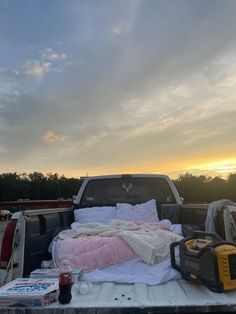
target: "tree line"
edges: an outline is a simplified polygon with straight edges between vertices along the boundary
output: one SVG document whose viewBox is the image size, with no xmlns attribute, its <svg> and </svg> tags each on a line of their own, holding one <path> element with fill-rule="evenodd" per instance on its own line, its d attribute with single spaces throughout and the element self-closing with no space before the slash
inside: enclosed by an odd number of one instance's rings
<svg viewBox="0 0 236 314">
<path fill-rule="evenodd" d="M 175 180 L 173 180 L 176 187 L 180 195 L 180 196 L 184 198 L 185 203 L 209 203 L 216 200 L 223 199 L 229 199 L 236 202 L 236 174 L 232 173 L 228 175 L 227 180 L 217 176 L 215 177 L 207 177 L 203 175 L 195 176 L 189 173 L 185 174 L 181 175 Z"/>
<path fill-rule="evenodd" d="M 64 175 L 60 176 L 56 173 L 54 174 L 50 173 L 45 175 L 39 172 L 35 172 L 27 175 L 26 173 L 21 174 L 13 173 L 5 173 L 0 175 L 0 201 L 14 201 L 19 199 L 42 200 L 46 200 L 62 198 L 67 199 L 72 197 L 77 194 L 82 182 L 82 179 L 72 178 L 66 178 Z"/>
<path fill-rule="evenodd" d="M 56 173 L 54 174 L 50 173 L 45 175 L 39 172 L 34 172 L 29 174 L 6 173 L 0 174 L 0 201 L 12 201 L 22 199 L 38 200 L 43 199 L 45 200 L 62 198 L 66 199 L 76 195 L 82 183 L 82 180 L 77 178 L 66 178 L 64 175 L 60 176 Z M 183 197 L 186 203 L 208 203 L 212 201 L 224 198 L 225 199 L 230 199 L 236 202 L 236 174 L 232 173 L 226 179 L 216 176 L 217 177 L 196 176 L 189 173 L 181 175 L 173 181 L 181 197 Z"/>
</svg>

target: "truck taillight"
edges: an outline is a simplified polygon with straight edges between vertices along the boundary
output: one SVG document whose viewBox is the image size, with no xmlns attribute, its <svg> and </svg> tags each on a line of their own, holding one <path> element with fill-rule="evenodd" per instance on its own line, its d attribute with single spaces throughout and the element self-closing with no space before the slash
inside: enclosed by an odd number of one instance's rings
<svg viewBox="0 0 236 314">
<path fill-rule="evenodd" d="M 17 221 L 17 219 L 13 219 L 8 222 L 3 236 L 1 249 L 0 262 L 0 268 L 4 269 L 6 268 L 11 257 L 12 250 L 12 246 L 15 232 Z"/>
</svg>

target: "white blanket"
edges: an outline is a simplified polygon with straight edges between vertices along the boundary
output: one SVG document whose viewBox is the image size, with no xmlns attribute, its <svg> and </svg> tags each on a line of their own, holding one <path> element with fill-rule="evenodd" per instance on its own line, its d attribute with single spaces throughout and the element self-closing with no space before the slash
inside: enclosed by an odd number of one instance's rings
<svg viewBox="0 0 236 314">
<path fill-rule="evenodd" d="M 149 265 L 145 263 L 139 258 L 135 258 L 99 269 L 89 272 L 84 272 L 80 280 L 84 281 L 97 282 L 108 282 L 131 283 L 142 283 L 150 285 L 156 285 L 172 280 L 182 278 L 179 272 L 172 268 L 169 255 L 161 262 L 155 265 Z"/>
</svg>

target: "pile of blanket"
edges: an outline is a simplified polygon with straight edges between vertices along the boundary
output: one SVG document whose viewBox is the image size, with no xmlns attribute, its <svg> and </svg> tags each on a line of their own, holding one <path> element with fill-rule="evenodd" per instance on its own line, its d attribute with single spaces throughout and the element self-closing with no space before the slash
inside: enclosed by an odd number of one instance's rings
<svg viewBox="0 0 236 314">
<path fill-rule="evenodd" d="M 145 203 L 133 205 L 121 203 L 114 207 L 108 206 L 78 209 L 74 211 L 75 218 L 75 222 L 71 225 L 71 229 L 65 230 L 59 233 L 54 240 L 51 246 L 54 265 L 60 267 L 64 259 L 69 260 L 70 264 L 73 268 L 80 268 L 84 270 L 83 280 L 101 281 L 132 282 L 141 282 L 149 284 L 157 284 L 181 276 L 171 267 L 170 258 L 170 243 L 178 241 L 182 238 L 182 230 L 181 225 L 174 225 L 168 220 L 159 220 L 157 212 L 155 200 L 150 200 Z"/>
<path fill-rule="evenodd" d="M 71 266 L 75 267 L 79 267 L 87 271 L 92 270 L 116 263 L 138 256 L 140 259 L 148 264 L 153 265 L 163 260 L 169 253 L 169 248 L 171 243 L 180 240 L 181 236 L 169 230 L 165 225 L 160 222 L 154 223 L 137 223 L 120 220 L 112 220 L 110 224 L 100 224 L 96 223 L 80 225 L 75 229 L 66 230 L 59 233 L 53 247 L 54 262 L 58 267 L 65 258 L 70 261 Z"/>
</svg>

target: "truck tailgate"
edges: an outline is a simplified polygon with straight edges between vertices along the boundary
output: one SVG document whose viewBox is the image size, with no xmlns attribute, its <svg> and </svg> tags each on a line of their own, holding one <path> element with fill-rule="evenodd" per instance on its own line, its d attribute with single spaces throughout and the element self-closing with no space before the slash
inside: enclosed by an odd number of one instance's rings
<svg viewBox="0 0 236 314">
<path fill-rule="evenodd" d="M 188 312 L 225 311 L 227 312 L 236 310 L 236 290 L 225 293 L 214 293 L 204 286 L 191 283 L 184 280 L 173 280 L 163 284 L 154 286 L 149 286 L 145 284 L 128 284 L 106 283 L 100 283 L 94 284 L 92 291 L 86 295 L 81 295 L 78 293 L 75 285 L 73 289 L 73 297 L 71 303 L 66 308 L 76 308 L 81 310 L 84 309 L 84 314 L 89 309 L 94 308 L 101 309 L 101 313 L 103 313 L 102 309 L 107 311 L 110 307 L 112 314 L 114 309 L 120 310 L 117 312 L 127 312 L 128 309 L 138 310 L 139 313 L 168 312 Z M 50 309 L 60 307 L 62 306 L 58 303 L 54 303 L 49 306 Z"/>
<path fill-rule="evenodd" d="M 72 290 L 72 300 L 70 304 L 66 305 L 60 305 L 57 301 L 45 308 L 20 308 L 20 313 L 32 313 L 55 314 L 92 313 L 100 314 L 105 313 L 157 313 L 215 312 L 232 312 L 236 311 L 236 290 L 224 293 L 219 293 L 211 292 L 208 288 L 181 280 L 173 280 L 163 284 L 154 286 L 149 286 L 145 284 L 134 284 L 98 283 L 94 284 L 91 292 L 86 295 L 82 295 L 78 293 L 76 283 Z M 19 308 L 4 309 L 6 313 L 19 313 Z"/>
</svg>

